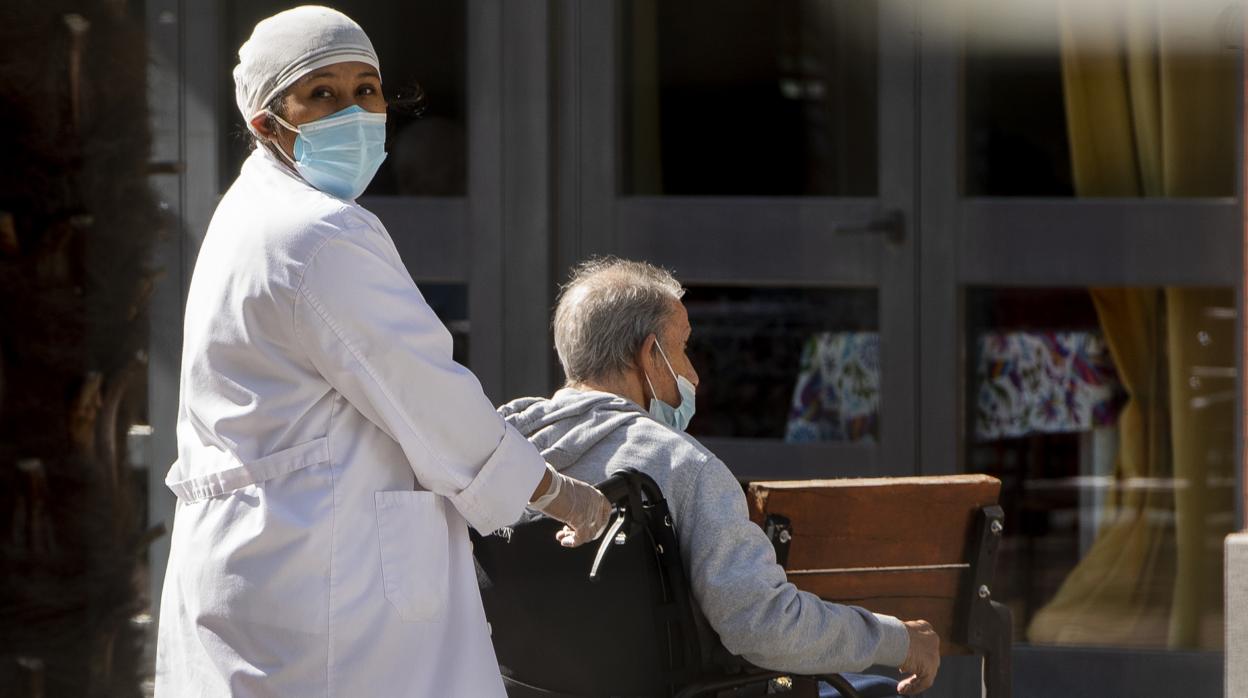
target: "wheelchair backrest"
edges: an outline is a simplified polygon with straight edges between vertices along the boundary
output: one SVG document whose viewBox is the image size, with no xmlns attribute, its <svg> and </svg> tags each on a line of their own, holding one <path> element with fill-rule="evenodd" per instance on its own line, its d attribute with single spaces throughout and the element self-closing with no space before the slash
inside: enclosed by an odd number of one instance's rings
<svg viewBox="0 0 1248 698">
<path fill-rule="evenodd" d="M 526 521 L 488 536 L 472 535 L 480 588 L 500 669 L 511 686 L 532 686 L 531 695 L 602 696 L 665 696 L 698 672 L 702 653 L 670 513 L 656 484 L 646 475 L 629 469 L 598 485 L 616 506 L 615 519 L 601 541 L 573 549 L 562 548 L 554 538 L 561 525 L 547 517 Z"/>
</svg>

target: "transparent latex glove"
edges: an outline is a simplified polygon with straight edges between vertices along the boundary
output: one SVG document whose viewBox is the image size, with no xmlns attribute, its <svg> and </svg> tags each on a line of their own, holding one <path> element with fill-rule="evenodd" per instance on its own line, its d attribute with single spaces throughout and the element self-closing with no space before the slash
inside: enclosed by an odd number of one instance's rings
<svg viewBox="0 0 1248 698">
<path fill-rule="evenodd" d="M 606 527 L 612 510 L 610 503 L 596 488 L 582 481 L 563 475 L 547 464 L 547 468 L 550 475 L 550 484 L 546 492 L 527 506 L 567 525 L 555 535 L 557 539 L 564 547 L 574 547 L 596 539 Z"/>
</svg>

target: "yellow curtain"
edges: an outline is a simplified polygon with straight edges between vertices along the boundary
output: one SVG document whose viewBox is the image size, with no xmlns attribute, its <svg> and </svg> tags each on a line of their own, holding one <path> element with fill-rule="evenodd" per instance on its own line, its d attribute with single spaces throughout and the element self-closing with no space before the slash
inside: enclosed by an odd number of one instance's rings
<svg viewBox="0 0 1248 698">
<path fill-rule="evenodd" d="M 1220 647 L 1224 638 L 1220 625 L 1208 621 L 1219 616 L 1222 599 L 1223 560 L 1221 542 L 1233 528 L 1235 467 L 1234 436 L 1236 399 L 1234 378 L 1230 371 L 1235 365 L 1234 317 L 1226 312 L 1216 317 L 1209 311 L 1220 308 L 1228 311 L 1235 307 L 1231 289 L 1167 288 L 1166 293 L 1171 406 L 1170 421 L 1175 480 L 1176 570 L 1168 643 L 1172 647 Z M 1221 369 L 1224 375 L 1209 375 L 1209 369 Z"/>
<path fill-rule="evenodd" d="M 1136 645 L 1182 647 L 1217 646 L 1222 635 L 1212 622 L 1220 606 L 1221 555 L 1215 542 L 1230 526 L 1213 515 L 1234 507 L 1228 489 L 1209 490 L 1209 479 L 1233 477 L 1234 378 L 1205 371 L 1234 366 L 1234 321 L 1212 310 L 1235 307 L 1232 289 L 1173 288 L 1092 289 L 1097 313 L 1128 397 L 1119 421 L 1118 480 L 1122 487 L 1111 500 L 1112 513 L 1091 549 L 1068 576 L 1052 601 L 1035 615 L 1026 634 L 1037 643 Z M 1075 189 L 1078 196 L 1231 196 L 1235 163 L 1236 54 L 1219 45 L 1217 17 L 1172 16 L 1175 4 L 1149 0 L 1118 3 L 1092 3 L 1063 0 L 1058 4 L 1063 79 Z"/>
<path fill-rule="evenodd" d="M 1166 492 L 1151 488 L 1116 490 L 1107 503 L 1113 513 L 1088 553 L 1066 579 L 1054 600 L 1035 615 L 1027 635 L 1032 642 L 1072 644 L 1148 645 L 1149 639 L 1164 636 L 1173 558 L 1164 525 L 1148 513 L 1171 508 Z M 1120 289 L 1094 289 L 1093 298 L 1120 379 L 1129 397 L 1119 416 L 1118 481 L 1146 482 L 1170 477 L 1169 432 L 1163 355 L 1156 351 L 1164 334 L 1164 306 L 1161 292 L 1150 290 Z"/>
</svg>

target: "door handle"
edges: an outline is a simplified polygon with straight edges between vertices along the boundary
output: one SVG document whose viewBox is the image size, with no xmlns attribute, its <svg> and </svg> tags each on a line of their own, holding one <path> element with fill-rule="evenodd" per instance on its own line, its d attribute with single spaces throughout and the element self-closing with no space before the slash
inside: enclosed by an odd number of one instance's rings
<svg viewBox="0 0 1248 698">
<path fill-rule="evenodd" d="M 905 241 L 906 233 L 904 216 L 901 210 L 893 210 L 887 212 L 875 219 L 862 223 L 839 223 L 833 225 L 833 233 L 840 235 L 878 235 L 883 237 L 889 245 L 900 245 Z"/>
</svg>

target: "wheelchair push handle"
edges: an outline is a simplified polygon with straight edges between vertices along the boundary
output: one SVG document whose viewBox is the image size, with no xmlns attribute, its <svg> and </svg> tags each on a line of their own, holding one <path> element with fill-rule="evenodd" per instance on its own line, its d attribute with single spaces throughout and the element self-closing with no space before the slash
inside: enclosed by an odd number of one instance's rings
<svg viewBox="0 0 1248 698">
<path fill-rule="evenodd" d="M 596 581 L 599 577 L 600 568 L 614 540 L 626 524 L 637 521 L 640 515 L 632 512 L 641 512 L 645 502 L 656 502 L 661 500 L 662 494 L 657 484 L 651 477 L 632 468 L 626 468 L 614 473 L 596 486 L 610 502 L 615 510 L 614 518 L 603 535 L 598 547 L 589 575 L 590 581 Z"/>
<path fill-rule="evenodd" d="M 632 505 L 639 505 L 646 501 L 653 502 L 662 498 L 661 490 L 655 481 L 648 475 L 632 468 L 626 468 L 615 472 L 605 480 L 596 485 L 597 489 L 615 506 Z"/>
</svg>

